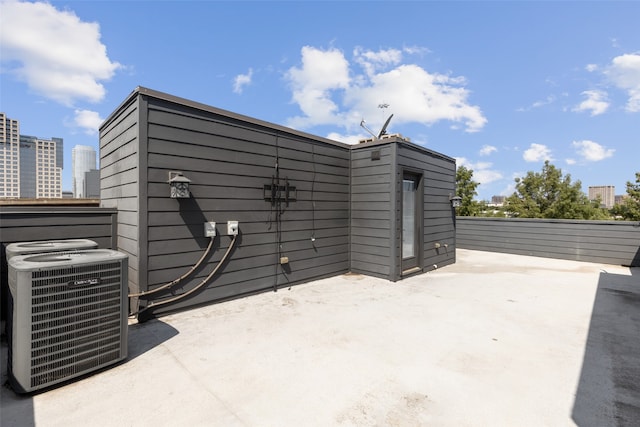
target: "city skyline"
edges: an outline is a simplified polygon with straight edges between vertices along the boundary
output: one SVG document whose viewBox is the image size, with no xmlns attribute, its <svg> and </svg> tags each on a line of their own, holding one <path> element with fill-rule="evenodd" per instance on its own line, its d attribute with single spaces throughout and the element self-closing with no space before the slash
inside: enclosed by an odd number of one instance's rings
<svg viewBox="0 0 640 427">
<path fill-rule="evenodd" d="M 7 116 L 4 112 L 0 112 L 0 198 L 62 198 L 62 177 L 64 143 L 62 139 L 53 137 L 49 139 L 23 134 L 20 130 L 20 120 Z"/>
<path fill-rule="evenodd" d="M 76 145 L 71 149 L 72 155 L 72 190 L 63 189 L 62 192 L 71 192 L 76 199 L 77 188 L 85 188 L 85 173 L 94 170 L 100 170 L 97 166 L 97 153 L 93 147 L 84 145 Z M 596 195 L 600 195 L 603 202 L 607 208 L 611 208 L 615 203 L 616 197 L 623 197 L 627 192 L 616 192 L 615 185 L 593 185 L 583 189 L 583 191 L 591 200 L 595 200 Z M 79 168 L 77 174 L 76 172 L 74 151 L 77 149 L 84 152 L 90 156 L 85 159 L 83 156 L 82 164 L 89 164 L 83 168 Z M 495 204 L 495 199 L 500 198 L 504 199 L 507 195 L 499 195 L 495 194 L 483 199 L 479 198 L 478 200 L 483 200 Z M 605 204 L 602 191 L 603 188 L 609 188 L 613 189 L 612 196 L 607 195 Z M 6 116 L 4 113 L 0 113 L 4 121 Z M 26 135 L 19 134 L 22 136 L 26 136 L 30 138 L 37 138 Z M 89 160 L 92 156 L 93 161 Z M 80 184 L 76 184 L 77 180 Z M 18 124 L 21 122 L 17 120 Z"/>
<path fill-rule="evenodd" d="M 72 181 L 73 189 L 71 192 L 74 198 L 80 198 L 85 197 L 84 193 L 87 185 L 85 181 L 87 172 L 97 171 L 97 154 L 94 148 L 90 146 L 80 145 L 76 145 L 71 149 L 72 155 L 72 170 L 73 176 Z M 595 200 L 599 197 L 605 207 L 609 209 L 621 201 L 625 194 L 617 193 L 614 185 L 595 185 L 583 190 L 590 200 Z M 493 195 L 488 199 L 481 199 L 492 204 L 502 204 L 506 195 Z M 3 123 L 14 123 L 15 129 L 20 129 L 20 120 L 7 118 L 4 113 L 0 113 L 0 117 Z M 27 139 L 37 140 L 37 137 L 19 134 L 20 140 Z M 20 171 L 21 183 L 28 173 Z M 63 140 L 57 138 L 52 138 L 52 140 L 58 140 L 61 145 Z M 10 125 L 5 125 L 6 129 L 11 129 Z M 20 197 L 26 197 L 23 192 Z M 60 193 L 68 191 L 64 190 Z"/>
</svg>

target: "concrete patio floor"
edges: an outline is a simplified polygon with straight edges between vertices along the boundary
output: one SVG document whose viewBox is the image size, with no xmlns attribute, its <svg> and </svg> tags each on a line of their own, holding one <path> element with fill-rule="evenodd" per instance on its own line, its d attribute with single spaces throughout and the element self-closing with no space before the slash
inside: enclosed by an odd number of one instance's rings
<svg viewBox="0 0 640 427">
<path fill-rule="evenodd" d="M 142 324 L 129 325 L 129 357 L 124 363 L 40 394 L 21 396 L 2 386 L 0 425 L 9 426 L 517 426 L 640 426 L 640 270 L 633 268 L 464 250 L 457 250 L 457 264 L 395 283 L 359 275 L 344 275 L 167 316 Z M 2 382 L 6 381 L 6 342 L 2 345 Z"/>
</svg>

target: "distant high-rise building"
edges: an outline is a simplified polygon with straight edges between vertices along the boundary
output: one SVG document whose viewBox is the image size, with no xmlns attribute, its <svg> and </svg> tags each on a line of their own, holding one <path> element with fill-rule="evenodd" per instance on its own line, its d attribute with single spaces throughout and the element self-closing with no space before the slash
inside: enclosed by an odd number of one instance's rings
<svg viewBox="0 0 640 427">
<path fill-rule="evenodd" d="M 59 138 L 44 139 L 20 134 L 20 125 L 18 120 L 10 119 L 6 117 L 5 113 L 0 113 L 0 198 L 62 198 L 61 181 L 63 162 L 63 140 Z"/>
<path fill-rule="evenodd" d="M 61 187 L 63 163 L 63 140 L 59 138 L 44 139 L 33 136 L 25 135 L 20 135 L 20 198 L 62 198 L 62 191 Z"/>
<path fill-rule="evenodd" d="M 84 188 L 84 194 L 86 198 L 99 199 L 100 197 L 100 170 L 93 169 L 85 173 Z"/>
<path fill-rule="evenodd" d="M 75 198 L 86 198 L 87 196 L 85 192 L 85 173 L 96 169 L 96 152 L 94 148 L 89 146 L 77 145 L 72 150 L 72 163 L 73 185 L 73 193 Z"/>
<path fill-rule="evenodd" d="M 19 124 L 19 120 L 10 119 L 6 117 L 5 113 L 0 113 L 0 198 L 16 198 L 20 197 L 20 175 Z"/>
<path fill-rule="evenodd" d="M 614 204 L 615 200 L 615 186 L 588 186 L 588 198 L 593 201 L 599 198 L 603 206 L 608 209 L 612 208 Z"/>
<path fill-rule="evenodd" d="M 506 196 L 497 195 L 493 195 L 491 200 L 491 204 L 494 205 L 502 206 L 504 204 L 506 197 Z"/>
<path fill-rule="evenodd" d="M 614 203 L 615 205 L 622 204 L 624 203 L 624 199 L 628 196 L 625 194 L 623 195 L 615 195 L 614 199 Z"/>
</svg>

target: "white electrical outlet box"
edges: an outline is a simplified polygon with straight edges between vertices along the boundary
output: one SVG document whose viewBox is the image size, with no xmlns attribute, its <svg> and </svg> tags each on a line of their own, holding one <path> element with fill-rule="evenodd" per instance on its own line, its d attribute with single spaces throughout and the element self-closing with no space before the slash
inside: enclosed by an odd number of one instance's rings
<svg viewBox="0 0 640 427">
<path fill-rule="evenodd" d="M 214 222 L 205 222 L 204 225 L 204 231 L 205 237 L 215 237 L 216 235 L 216 231 L 215 227 L 216 223 Z"/>
<path fill-rule="evenodd" d="M 239 224 L 238 226 L 238 221 L 228 221 L 227 224 L 227 234 L 230 235 L 236 235 L 238 234 Z"/>
</svg>

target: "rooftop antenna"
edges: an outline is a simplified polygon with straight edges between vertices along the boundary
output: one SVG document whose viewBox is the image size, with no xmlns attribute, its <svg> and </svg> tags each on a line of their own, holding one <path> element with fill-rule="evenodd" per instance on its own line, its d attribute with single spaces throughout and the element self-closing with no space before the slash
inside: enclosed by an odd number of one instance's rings
<svg viewBox="0 0 640 427">
<path fill-rule="evenodd" d="M 360 124 L 360 126 L 364 128 L 369 134 L 371 134 L 374 139 L 377 139 L 376 135 L 368 128 L 365 125 L 365 120 L 363 119 Z"/>
<path fill-rule="evenodd" d="M 382 136 L 387 134 L 386 130 L 393 116 L 393 114 L 391 114 L 386 121 L 383 126 L 378 136 L 378 139 L 382 138 Z"/>
<path fill-rule="evenodd" d="M 364 119 L 361 121 L 360 126 L 364 128 L 369 134 L 371 134 L 374 139 L 375 140 L 383 138 L 381 137 L 387 134 L 386 130 L 393 116 L 393 114 L 391 114 L 387 119 L 385 122 L 378 135 L 374 134 L 370 129 L 365 126 L 365 122 L 366 123 Z M 385 109 L 389 107 L 389 104 L 385 103 L 383 103 L 378 105 L 378 108 Z"/>
</svg>

